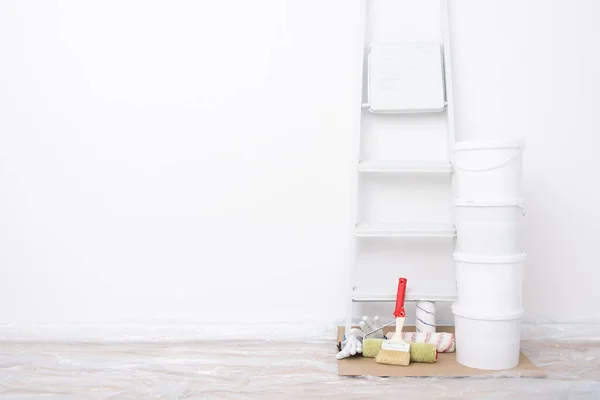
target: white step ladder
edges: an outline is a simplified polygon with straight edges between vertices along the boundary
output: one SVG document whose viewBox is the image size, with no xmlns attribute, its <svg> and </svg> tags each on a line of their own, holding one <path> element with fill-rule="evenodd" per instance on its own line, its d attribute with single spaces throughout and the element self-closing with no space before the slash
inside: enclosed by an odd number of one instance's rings
<svg viewBox="0 0 600 400">
<path fill-rule="evenodd" d="M 440 245 L 447 250 L 448 266 L 452 265 L 453 238 L 456 234 L 451 211 L 452 168 L 450 159 L 454 138 L 454 111 L 452 99 L 451 68 L 449 50 L 447 0 L 441 0 L 441 41 L 398 41 L 365 43 L 366 32 L 362 38 L 366 59 L 364 74 L 368 80 L 363 87 L 363 102 L 361 109 L 360 128 L 356 129 L 356 153 L 357 171 L 355 184 L 357 193 L 353 213 L 356 220 L 352 250 L 354 254 L 350 269 L 351 291 L 346 323 L 346 333 L 350 329 L 353 318 L 353 304 L 367 302 L 394 302 L 397 278 L 401 276 L 408 278 L 406 301 L 452 302 L 456 300 L 453 268 L 445 273 L 444 290 L 429 291 L 426 282 L 422 282 L 411 290 L 411 267 L 401 265 L 412 264 L 414 260 L 397 260 L 399 267 L 387 275 L 396 277 L 383 283 L 389 290 L 363 288 L 363 282 L 356 282 L 357 269 L 366 267 L 358 265 L 359 248 L 364 242 L 368 242 L 367 247 L 378 249 L 378 241 L 385 241 L 388 246 L 426 251 Z M 449 192 L 444 207 L 448 207 L 448 220 L 436 221 L 427 220 L 379 221 L 361 220 L 360 192 L 369 180 L 386 179 L 383 184 L 396 185 L 404 183 L 402 179 L 419 180 L 419 184 L 428 185 L 428 179 L 445 180 Z M 445 118 L 445 136 L 446 146 L 444 159 L 435 160 L 431 159 L 364 159 L 363 148 L 367 139 L 364 131 L 366 118 L 380 118 L 381 125 L 390 130 L 395 122 L 407 117 L 417 125 L 419 118 L 428 118 L 433 112 Z M 365 32 L 368 26 L 367 4 L 373 0 L 362 0 Z M 382 195 L 381 191 L 373 196 Z"/>
</svg>

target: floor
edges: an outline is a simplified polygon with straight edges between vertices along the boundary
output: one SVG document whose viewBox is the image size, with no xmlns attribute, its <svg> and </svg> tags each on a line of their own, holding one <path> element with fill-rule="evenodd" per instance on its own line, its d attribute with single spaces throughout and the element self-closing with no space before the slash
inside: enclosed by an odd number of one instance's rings
<svg viewBox="0 0 600 400">
<path fill-rule="evenodd" d="M 346 378 L 336 376 L 335 348 L 332 342 L 322 339 L 300 343 L 265 341 L 175 343 L 70 344 L 46 343 L 0 343 L 0 397 L 4 399 L 147 399 L 151 398 L 170 399 L 319 399 L 324 398 L 363 399 L 367 398 L 392 399 L 469 399 L 600 399 L 600 328 L 596 325 L 591 328 L 533 328 L 524 330 L 523 352 L 547 372 L 547 379 L 525 379 L 502 373 L 476 378 Z"/>
</svg>

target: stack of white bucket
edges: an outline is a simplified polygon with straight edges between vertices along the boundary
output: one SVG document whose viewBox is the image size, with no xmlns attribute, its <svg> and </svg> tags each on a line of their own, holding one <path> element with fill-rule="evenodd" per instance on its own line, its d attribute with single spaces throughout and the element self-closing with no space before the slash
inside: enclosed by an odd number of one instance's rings
<svg viewBox="0 0 600 400">
<path fill-rule="evenodd" d="M 522 295 L 523 263 L 526 257 L 522 243 L 522 227 L 523 211 L 521 185 L 523 140 L 509 141 L 479 141 L 457 142 L 454 149 L 455 203 L 455 217 L 457 232 L 455 259 L 458 300 L 453 306 L 455 320 L 458 362 L 468 367 L 492 370 L 508 369 L 517 366 L 519 362 L 521 319 L 523 314 Z"/>
</svg>

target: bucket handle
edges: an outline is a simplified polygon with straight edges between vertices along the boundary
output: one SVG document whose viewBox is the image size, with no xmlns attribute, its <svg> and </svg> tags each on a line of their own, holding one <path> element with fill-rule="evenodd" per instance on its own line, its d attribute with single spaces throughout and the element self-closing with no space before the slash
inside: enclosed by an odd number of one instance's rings
<svg viewBox="0 0 600 400">
<path fill-rule="evenodd" d="M 522 216 L 525 217 L 526 215 L 526 211 L 524 206 L 523 203 L 521 203 L 517 205 L 516 206 L 521 209 Z M 460 204 L 463 205 L 467 205 L 468 207 L 468 204 Z"/>
<path fill-rule="evenodd" d="M 469 168 L 459 165 L 461 164 L 456 163 L 454 159 L 453 159 L 451 164 L 456 168 L 468 172 L 484 172 L 493 170 L 501 167 L 511 162 L 523 152 L 524 148 L 524 143 L 522 143 L 517 152 L 510 157 L 506 160 L 497 165 L 491 167 L 481 168 Z"/>
</svg>

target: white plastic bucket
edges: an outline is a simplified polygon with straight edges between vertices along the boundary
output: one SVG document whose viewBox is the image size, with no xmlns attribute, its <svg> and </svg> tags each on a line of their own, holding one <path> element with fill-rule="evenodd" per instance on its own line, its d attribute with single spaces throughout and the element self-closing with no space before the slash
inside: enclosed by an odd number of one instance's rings
<svg viewBox="0 0 600 400">
<path fill-rule="evenodd" d="M 488 202 L 455 200 L 455 215 L 457 235 L 456 244 L 456 252 L 461 253 L 477 255 L 499 256 L 517 254 L 523 252 L 523 244 L 522 230 L 524 213 L 521 199 L 502 202 Z"/>
<path fill-rule="evenodd" d="M 524 141 L 519 140 L 511 141 L 471 141 L 457 142 L 454 147 L 454 154 L 452 163 L 454 168 L 456 197 L 471 200 L 487 200 L 510 199 L 522 197 L 521 189 L 522 171 L 522 154 L 524 147 Z"/>
<path fill-rule="evenodd" d="M 500 257 L 487 257 L 456 253 L 454 257 L 455 263 L 455 273 L 458 298 L 462 307 L 470 312 L 496 315 L 501 314 L 511 313 L 522 308 L 523 261 L 527 258 L 525 253 Z"/>
<path fill-rule="evenodd" d="M 456 355 L 457 361 L 461 364 L 471 368 L 490 370 L 501 370 L 515 368 L 519 363 L 522 310 L 502 315 L 490 315 L 476 314 L 465 310 L 461 304 L 455 303 L 452 308 L 455 318 Z"/>
</svg>

